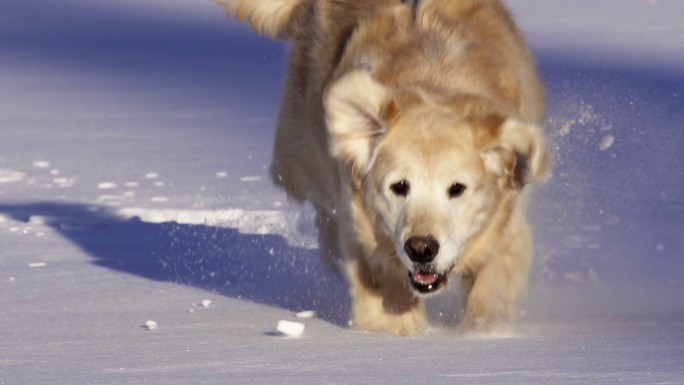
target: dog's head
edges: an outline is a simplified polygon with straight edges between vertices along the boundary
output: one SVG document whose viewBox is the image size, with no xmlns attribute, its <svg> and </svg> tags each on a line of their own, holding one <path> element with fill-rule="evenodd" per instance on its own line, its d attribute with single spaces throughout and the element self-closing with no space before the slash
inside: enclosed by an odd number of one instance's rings
<svg viewBox="0 0 684 385">
<path fill-rule="evenodd" d="M 369 209 L 374 211 L 385 234 L 393 240 L 397 255 L 406 267 L 412 287 L 419 294 L 433 293 L 443 287 L 451 270 L 462 254 L 468 242 L 487 226 L 506 193 L 514 193 L 530 180 L 542 178 L 548 163 L 539 127 L 511 118 L 506 118 L 481 106 L 465 107 L 459 99 L 389 89 L 374 80 L 366 70 L 355 70 L 338 80 L 327 90 L 324 98 L 331 153 L 348 166 Z"/>
</svg>

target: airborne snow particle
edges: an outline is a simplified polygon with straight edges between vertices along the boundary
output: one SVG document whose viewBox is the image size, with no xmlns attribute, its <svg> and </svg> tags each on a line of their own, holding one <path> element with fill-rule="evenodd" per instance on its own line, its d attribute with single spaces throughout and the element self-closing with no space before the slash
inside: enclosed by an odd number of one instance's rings
<svg viewBox="0 0 684 385">
<path fill-rule="evenodd" d="M 606 135 L 601 141 L 599 145 L 600 151 L 604 151 L 608 149 L 613 145 L 615 140 L 614 136 L 610 135 Z"/>
<path fill-rule="evenodd" d="M 169 198 L 161 196 L 156 196 L 151 198 L 151 202 L 160 203 L 169 202 L 170 200 Z"/>
<path fill-rule="evenodd" d="M 305 325 L 301 323 L 297 322 L 293 322 L 284 320 L 280 320 L 277 325 L 277 331 L 287 336 L 292 337 L 298 337 L 302 335 L 305 329 Z"/>
<path fill-rule="evenodd" d="M 219 178 L 224 178 L 228 176 L 228 173 L 225 171 L 218 171 L 220 172 L 216 172 L 216 177 Z"/>
<path fill-rule="evenodd" d="M 159 177 L 159 174 L 154 172 L 150 172 L 145 175 L 145 178 L 150 179 L 155 179 Z"/>
<path fill-rule="evenodd" d="M 602 285 L 601 283 L 601 279 L 598 273 L 592 268 L 591 267 L 588 271 L 588 275 L 592 283 L 595 287 L 596 288 L 600 289 Z"/>
<path fill-rule="evenodd" d="M 148 330 L 153 330 L 157 328 L 158 326 L 157 322 L 152 320 L 149 320 L 145 322 L 145 328 Z"/>
</svg>

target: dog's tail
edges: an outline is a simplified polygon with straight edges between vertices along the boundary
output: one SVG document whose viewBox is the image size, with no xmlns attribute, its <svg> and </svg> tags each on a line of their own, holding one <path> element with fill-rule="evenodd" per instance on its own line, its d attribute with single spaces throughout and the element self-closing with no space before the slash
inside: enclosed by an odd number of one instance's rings
<svg viewBox="0 0 684 385">
<path fill-rule="evenodd" d="M 308 0 L 213 0 L 217 3 L 224 6 L 229 16 L 234 17 L 241 22 L 249 24 L 258 33 L 274 39 L 287 39 L 290 37 L 292 22 L 304 13 L 305 4 Z"/>
</svg>

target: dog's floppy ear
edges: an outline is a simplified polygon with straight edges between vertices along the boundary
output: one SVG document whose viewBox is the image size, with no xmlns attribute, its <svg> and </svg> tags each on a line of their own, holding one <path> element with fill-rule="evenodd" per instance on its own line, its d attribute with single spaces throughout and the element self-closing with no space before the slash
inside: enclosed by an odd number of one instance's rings
<svg viewBox="0 0 684 385">
<path fill-rule="evenodd" d="M 494 137 L 485 148 L 484 155 L 485 163 L 489 169 L 499 175 L 510 175 L 514 184 L 519 187 L 529 182 L 542 180 L 548 172 L 551 164 L 551 160 L 546 148 L 543 131 L 539 125 L 524 122 L 516 118 L 499 118 L 497 127 L 493 129 Z"/>
<path fill-rule="evenodd" d="M 368 170 L 375 150 L 379 141 L 387 129 L 388 110 L 393 109 L 392 103 L 388 101 L 390 92 L 373 78 L 366 69 L 356 69 L 346 74 L 332 84 L 324 94 L 324 103 L 330 150 L 333 156 L 350 164 L 356 169 L 364 172 Z"/>
</svg>

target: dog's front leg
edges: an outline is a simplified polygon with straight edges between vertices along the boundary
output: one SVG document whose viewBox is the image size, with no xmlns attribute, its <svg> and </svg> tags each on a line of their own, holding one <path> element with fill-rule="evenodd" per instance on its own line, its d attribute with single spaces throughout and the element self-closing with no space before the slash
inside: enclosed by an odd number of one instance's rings
<svg viewBox="0 0 684 385">
<path fill-rule="evenodd" d="M 526 237 L 522 236 L 524 242 L 512 242 L 514 247 L 509 247 L 506 251 L 494 257 L 476 273 L 469 273 L 463 276 L 463 286 L 466 296 L 464 316 L 460 326 L 462 331 L 476 331 L 488 333 L 501 326 L 505 326 L 512 318 L 516 311 L 518 303 L 526 294 L 529 271 L 531 260 L 531 252 L 528 247 Z"/>
<path fill-rule="evenodd" d="M 360 329 L 372 331 L 386 332 L 393 335 L 412 335 L 426 333 L 428 323 L 423 302 L 414 296 L 409 287 L 405 277 L 398 277 L 391 272 L 378 269 L 372 269 L 364 260 L 354 259 L 348 263 L 348 272 L 352 301 L 352 318 L 353 326 Z"/>
</svg>

